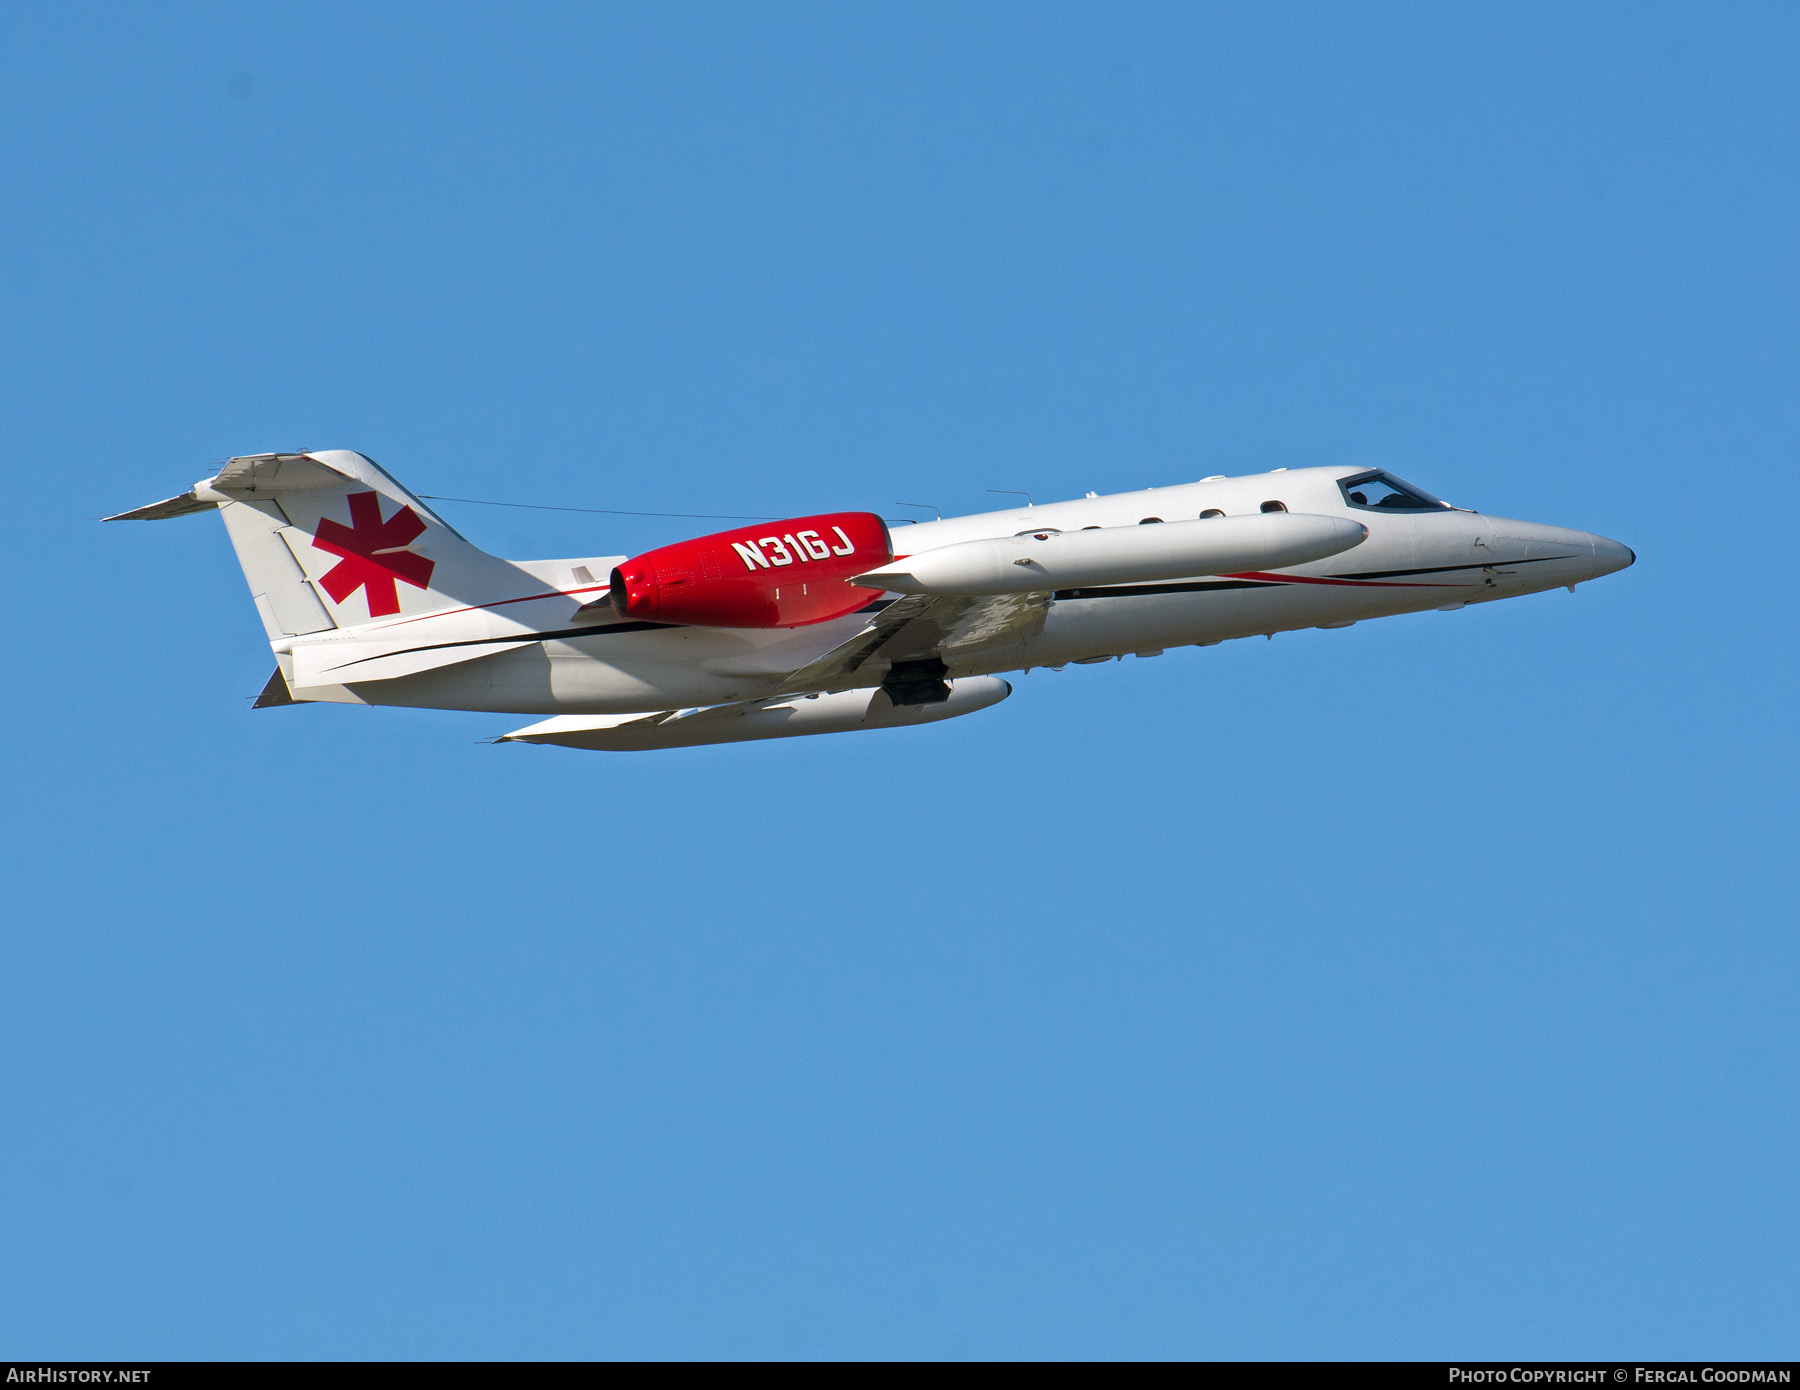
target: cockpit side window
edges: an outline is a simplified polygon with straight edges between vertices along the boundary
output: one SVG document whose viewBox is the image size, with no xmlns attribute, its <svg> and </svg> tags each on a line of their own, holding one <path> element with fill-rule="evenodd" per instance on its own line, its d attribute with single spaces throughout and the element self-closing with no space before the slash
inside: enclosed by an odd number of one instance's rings
<svg viewBox="0 0 1800 1390">
<path fill-rule="evenodd" d="M 1449 510 L 1447 504 L 1405 483 L 1384 471 L 1373 471 L 1340 480 L 1339 485 L 1347 503 L 1352 507 L 1373 510 L 1411 512 Z"/>
</svg>

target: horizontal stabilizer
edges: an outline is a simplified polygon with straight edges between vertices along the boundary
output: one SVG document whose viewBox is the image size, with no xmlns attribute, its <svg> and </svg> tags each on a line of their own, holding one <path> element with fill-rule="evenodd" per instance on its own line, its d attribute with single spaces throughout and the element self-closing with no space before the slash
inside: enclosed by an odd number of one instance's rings
<svg viewBox="0 0 1800 1390">
<path fill-rule="evenodd" d="M 342 487 L 348 482 L 357 482 L 359 470 L 352 467 L 334 467 L 316 457 L 306 454 L 267 454 L 233 457 L 208 484 L 212 489 L 236 497 L 266 497 L 274 494 Z"/>
<path fill-rule="evenodd" d="M 330 466 L 306 454 L 270 454 L 230 458 L 217 475 L 185 493 L 150 505 L 102 519 L 106 520 L 162 520 L 215 509 L 224 501 L 267 497 L 278 492 L 310 491 L 328 487 L 339 488 L 358 481 L 354 472 Z M 213 495 L 204 497 L 198 494 L 203 489 Z"/>
<path fill-rule="evenodd" d="M 153 504 L 102 519 L 106 521 L 129 520 L 152 521 L 168 519 L 216 509 L 220 505 L 217 501 L 200 499 L 191 491 Z"/>
</svg>

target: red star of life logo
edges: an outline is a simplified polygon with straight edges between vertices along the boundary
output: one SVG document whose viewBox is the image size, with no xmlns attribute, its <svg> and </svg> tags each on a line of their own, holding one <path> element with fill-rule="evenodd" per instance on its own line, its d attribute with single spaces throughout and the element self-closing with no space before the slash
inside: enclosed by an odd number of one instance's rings
<svg viewBox="0 0 1800 1390">
<path fill-rule="evenodd" d="M 436 562 L 406 548 L 428 528 L 410 506 L 403 506 L 384 521 L 381 516 L 378 493 L 368 491 L 348 495 L 351 527 L 326 517 L 321 519 L 312 545 L 342 558 L 318 581 L 335 603 L 342 605 L 359 587 L 364 590 L 371 619 L 400 612 L 396 580 L 421 589 L 427 588 Z"/>
</svg>

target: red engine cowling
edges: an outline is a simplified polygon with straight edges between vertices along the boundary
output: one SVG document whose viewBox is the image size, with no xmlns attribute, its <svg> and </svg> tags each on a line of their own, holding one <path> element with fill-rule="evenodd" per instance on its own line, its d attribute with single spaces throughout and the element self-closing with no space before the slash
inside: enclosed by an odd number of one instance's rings
<svg viewBox="0 0 1800 1390">
<path fill-rule="evenodd" d="M 847 578 L 891 561 L 892 553 L 886 523 L 871 512 L 847 512 L 804 517 L 722 532 L 645 552 L 612 570 L 610 603 L 621 616 L 667 623 L 746 628 L 794 627 L 823 622 L 853 612 L 880 596 L 881 590 L 853 587 Z"/>
</svg>

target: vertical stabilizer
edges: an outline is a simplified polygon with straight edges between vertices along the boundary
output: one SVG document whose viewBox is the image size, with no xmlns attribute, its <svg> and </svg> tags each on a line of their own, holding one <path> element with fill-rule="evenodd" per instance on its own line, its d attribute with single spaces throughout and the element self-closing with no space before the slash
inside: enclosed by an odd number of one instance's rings
<svg viewBox="0 0 1800 1390">
<path fill-rule="evenodd" d="M 545 587 L 510 564 L 476 548 L 371 460 L 353 451 L 239 456 L 184 495 L 110 519 L 164 519 L 214 507 L 220 511 L 271 643 L 336 629 L 392 624 L 426 613 L 479 605 Z"/>
<path fill-rule="evenodd" d="M 269 640 L 323 631 L 337 626 L 283 535 L 292 525 L 279 503 L 273 500 L 242 500 L 221 505 L 221 514 Z"/>
</svg>

